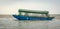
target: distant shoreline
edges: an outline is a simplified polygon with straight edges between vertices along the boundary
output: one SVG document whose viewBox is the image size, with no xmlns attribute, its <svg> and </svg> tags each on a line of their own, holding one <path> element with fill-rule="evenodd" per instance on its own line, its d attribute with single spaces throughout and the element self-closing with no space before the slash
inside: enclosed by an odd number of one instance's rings
<svg viewBox="0 0 60 29">
<path fill-rule="evenodd" d="M 10 15 L 0 15 L 0 18 L 12 18 L 14 16 Z M 49 15 L 56 18 L 56 19 L 60 19 L 60 14 L 51 14 Z"/>
</svg>

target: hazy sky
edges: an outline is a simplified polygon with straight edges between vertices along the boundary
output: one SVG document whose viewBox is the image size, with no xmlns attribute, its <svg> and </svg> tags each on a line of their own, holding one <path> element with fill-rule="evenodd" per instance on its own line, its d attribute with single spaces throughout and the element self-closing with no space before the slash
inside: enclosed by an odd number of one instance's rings
<svg viewBox="0 0 60 29">
<path fill-rule="evenodd" d="M 33 10 L 38 10 L 38 11 L 42 10 L 46 10 L 50 12 L 50 14 L 60 14 L 60 0 L 0 0 L 0 14 L 18 14 L 18 9 L 26 9 L 30 10 L 28 9 Z"/>
</svg>

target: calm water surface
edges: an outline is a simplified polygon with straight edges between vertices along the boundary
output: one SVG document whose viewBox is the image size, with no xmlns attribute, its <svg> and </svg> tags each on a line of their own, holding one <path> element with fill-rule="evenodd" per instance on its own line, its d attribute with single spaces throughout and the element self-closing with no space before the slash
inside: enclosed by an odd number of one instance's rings
<svg viewBox="0 0 60 29">
<path fill-rule="evenodd" d="M 60 21 L 55 19 L 54 19 L 51 21 L 22 21 L 24 20 L 20 21 L 16 20 L 17 19 L 7 18 L 0 18 L 0 29 L 60 29 L 60 25 L 59 27 L 60 23 L 59 24 Z"/>
</svg>

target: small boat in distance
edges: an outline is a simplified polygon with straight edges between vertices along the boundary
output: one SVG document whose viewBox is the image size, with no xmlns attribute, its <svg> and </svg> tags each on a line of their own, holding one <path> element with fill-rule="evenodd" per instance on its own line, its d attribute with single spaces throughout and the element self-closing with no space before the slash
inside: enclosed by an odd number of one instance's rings
<svg viewBox="0 0 60 29">
<path fill-rule="evenodd" d="M 50 18 L 49 13 L 48 11 L 40 11 L 30 10 L 26 10 L 20 9 L 18 10 L 19 14 L 20 15 L 13 15 L 13 17 L 17 18 L 19 20 L 51 20 L 55 17 L 51 17 Z M 46 17 L 42 17 L 34 16 L 29 16 L 28 13 L 32 13 L 39 14 L 44 15 L 42 14 L 46 15 Z M 24 15 L 22 15 L 22 12 L 24 12 Z"/>
</svg>

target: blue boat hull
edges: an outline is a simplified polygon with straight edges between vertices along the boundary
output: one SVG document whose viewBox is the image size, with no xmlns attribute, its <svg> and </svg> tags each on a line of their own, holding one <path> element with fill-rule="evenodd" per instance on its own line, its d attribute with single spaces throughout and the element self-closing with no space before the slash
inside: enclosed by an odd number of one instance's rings
<svg viewBox="0 0 60 29">
<path fill-rule="evenodd" d="M 19 20 L 51 20 L 55 17 L 33 17 L 25 16 L 13 15 L 13 17 L 17 18 Z"/>
</svg>

